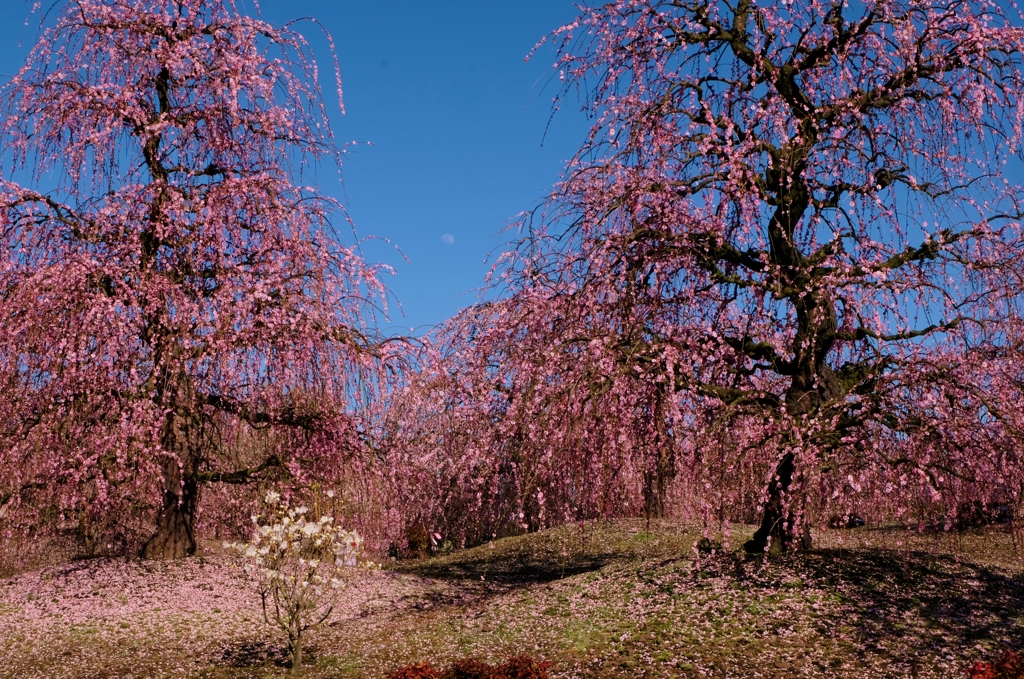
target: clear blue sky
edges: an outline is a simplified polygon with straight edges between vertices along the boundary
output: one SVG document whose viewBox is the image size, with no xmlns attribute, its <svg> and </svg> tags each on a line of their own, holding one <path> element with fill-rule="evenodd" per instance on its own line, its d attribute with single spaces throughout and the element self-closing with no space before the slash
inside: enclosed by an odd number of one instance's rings
<svg viewBox="0 0 1024 679">
<path fill-rule="evenodd" d="M 335 38 L 343 81 L 346 116 L 336 115 L 333 124 L 338 140 L 365 142 L 348 155 L 342 188 L 325 172 L 325 191 L 339 196 L 348 207 L 360 236 L 384 237 L 400 248 L 410 262 L 379 241 L 363 244 L 367 259 L 393 265 L 398 274 L 386 280 L 403 307 L 391 310 L 391 330 L 407 333 L 412 326 L 421 331 L 474 302 L 489 266 L 484 260 L 510 236 L 501 232 L 513 216 L 540 203 L 585 135 L 589 125 L 573 101 L 554 117 L 545 137 L 555 85 L 549 82 L 554 53 L 544 48 L 527 63 L 523 59 L 538 40 L 577 15 L 571 0 L 392 0 L 386 3 L 351 0 L 260 0 L 263 18 L 276 24 L 306 16 L 316 17 Z M 35 39 L 38 18 L 26 28 L 32 0 L 0 0 L 0 75 L 16 72 Z M 314 43 L 326 96 L 336 112 L 329 51 L 316 26 L 307 22 L 298 27 Z M 253 10 L 252 0 L 238 0 L 239 7 Z"/>
</svg>

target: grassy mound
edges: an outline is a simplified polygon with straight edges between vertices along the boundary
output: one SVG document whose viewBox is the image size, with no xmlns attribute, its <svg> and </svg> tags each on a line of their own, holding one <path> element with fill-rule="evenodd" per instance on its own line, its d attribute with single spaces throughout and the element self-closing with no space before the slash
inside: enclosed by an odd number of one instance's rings
<svg viewBox="0 0 1024 679">
<path fill-rule="evenodd" d="M 647 527 L 642 521 L 622 521 L 584 527 L 573 526 L 507 539 L 435 559 L 401 562 L 362 577 L 347 595 L 331 623 L 312 637 L 305 677 L 381 677 L 398 666 L 427 661 L 441 667 L 466 656 L 497 664 L 520 653 L 551 661 L 551 677 L 906 677 L 963 677 L 966 665 L 1008 650 L 1024 651 L 1024 563 L 1007 532 L 994 529 L 963 535 L 918 535 L 899 530 L 826 531 L 816 536 L 820 550 L 768 560 L 732 551 L 747 536 L 734 534 L 720 552 L 702 554 L 693 549 L 699 535 L 666 522 Z M 284 671 L 284 641 L 261 620 L 253 585 L 227 556 L 210 556 L 181 563 L 128 562 L 104 559 L 69 563 L 0 581 L 0 677 L 213 677 L 225 679 L 282 675 Z"/>
</svg>

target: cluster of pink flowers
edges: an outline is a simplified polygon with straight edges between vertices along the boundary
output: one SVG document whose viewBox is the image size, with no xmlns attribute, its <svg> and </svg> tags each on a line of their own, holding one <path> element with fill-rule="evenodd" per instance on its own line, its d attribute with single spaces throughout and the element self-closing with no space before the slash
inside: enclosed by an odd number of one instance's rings
<svg viewBox="0 0 1024 679">
<path fill-rule="evenodd" d="M 5 386 L 0 419 L 0 511 L 11 530 L 53 533 L 77 528 L 91 545 L 115 544 L 118 551 L 136 551 L 144 542 L 151 557 L 183 556 L 195 550 L 200 495 L 207 496 L 207 525 L 215 518 L 229 529 L 255 499 L 244 483 L 282 475 L 342 480 L 365 417 L 395 350 L 374 340 L 374 315 L 386 307 L 380 267 L 367 263 L 332 225 L 346 219 L 339 201 L 306 184 L 305 167 L 340 162 L 343 151 L 333 139 L 310 48 L 299 33 L 242 14 L 231 0 L 85 0 L 60 4 L 47 20 L 25 66 L 0 89 L 0 380 Z M 243 503 L 220 511 L 218 501 Z"/>
<path fill-rule="evenodd" d="M 417 496 L 410 506 L 430 505 L 442 529 L 476 542 L 490 534 L 574 519 L 673 510 L 711 522 L 763 519 L 765 531 L 752 547 L 797 546 L 813 517 L 855 511 L 873 521 L 953 522 L 964 501 L 1019 503 L 1024 497 L 1024 420 L 1021 415 L 1024 297 L 1024 195 L 1005 169 L 1021 148 L 1024 92 L 1024 19 L 1015 7 L 982 0 L 925 5 L 908 0 L 844 4 L 814 0 L 779 3 L 682 3 L 665 0 L 618 0 L 583 9 L 578 19 L 555 33 L 565 98 L 581 92 L 597 122 L 543 211 L 524 217 L 522 240 L 497 264 L 492 281 L 499 298 L 465 311 L 437 331 L 425 367 L 395 399 L 392 449 Z"/>
</svg>

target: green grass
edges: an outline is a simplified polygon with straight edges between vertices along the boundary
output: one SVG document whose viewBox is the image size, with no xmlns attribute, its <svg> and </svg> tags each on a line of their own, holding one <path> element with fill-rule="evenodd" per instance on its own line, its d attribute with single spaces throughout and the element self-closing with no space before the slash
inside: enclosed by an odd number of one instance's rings
<svg viewBox="0 0 1024 679">
<path fill-rule="evenodd" d="M 589 550 L 580 546 L 565 555 L 572 528 L 510 539 L 441 558 L 397 566 L 397 571 L 474 585 L 481 574 L 490 579 L 494 588 L 471 601 L 396 618 L 383 636 L 402 639 L 388 664 L 373 651 L 381 639 L 366 638 L 353 645 L 353 663 L 373 677 L 381 666 L 428 659 L 441 664 L 465 653 L 494 661 L 506 654 L 525 652 L 554 660 L 556 674 L 579 676 L 697 676 L 703 674 L 730 676 L 866 676 L 949 676 L 978 655 L 978 647 L 994 649 L 1020 646 L 1024 631 L 1018 611 L 1024 608 L 1024 591 L 1017 572 L 1006 569 L 1005 535 L 989 533 L 987 548 L 976 555 L 929 554 L 918 549 L 899 552 L 860 545 L 772 559 L 725 554 L 696 565 L 691 558 L 693 535 L 669 526 L 639 532 L 627 522 L 593 528 Z M 970 603 L 971 615 L 949 616 L 949 608 Z M 973 561 L 971 556 L 1000 556 L 1002 565 Z"/>
<path fill-rule="evenodd" d="M 378 678 L 399 665 L 428 660 L 440 667 L 464 655 L 495 662 L 520 652 L 553 661 L 552 676 L 585 678 L 618 677 L 956 677 L 968 663 L 1003 649 L 1024 650 L 1024 565 L 1008 534 L 996 530 L 956 537 L 955 554 L 947 537 L 909 536 L 902 531 L 826 532 L 815 537 L 822 548 L 808 553 L 766 558 L 731 552 L 695 561 L 694 542 L 699 535 L 669 523 L 621 521 L 581 528 L 572 526 L 511 538 L 437 558 L 396 563 L 380 576 L 381 587 L 403 584 L 409 593 L 368 606 L 358 615 L 337 621 L 310 637 L 306 677 Z M 222 679 L 280 676 L 285 672 L 280 638 L 270 630 L 244 648 L 229 640 L 219 660 L 190 670 L 188 675 Z M 203 621 L 209 631 L 216 616 L 181 616 L 165 604 L 159 621 L 185 636 L 194 622 Z M 149 647 L 139 631 L 138 652 L 153 666 L 169 666 L 158 654 L 173 652 Z M 85 626 L 75 630 L 75 644 L 87 644 L 96 633 Z M 104 676 L 104 668 L 90 667 L 81 676 Z M 136 634 L 135 620 L 117 631 Z M 729 542 L 738 546 L 746 535 L 732 535 Z"/>
</svg>

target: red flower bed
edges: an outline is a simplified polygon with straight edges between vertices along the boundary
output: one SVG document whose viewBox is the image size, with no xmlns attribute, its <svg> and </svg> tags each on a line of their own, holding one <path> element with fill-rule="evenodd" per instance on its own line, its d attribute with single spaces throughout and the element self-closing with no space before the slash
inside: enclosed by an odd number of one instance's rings
<svg viewBox="0 0 1024 679">
<path fill-rule="evenodd" d="M 1014 651 L 1008 651 L 994 662 L 979 662 L 972 666 L 967 668 L 967 672 L 970 679 L 1024 679 L 1024 658 Z"/>
<path fill-rule="evenodd" d="M 538 662 L 528 656 L 517 656 L 509 659 L 502 665 L 492 665 L 468 658 L 457 661 L 447 670 L 443 672 L 436 669 L 428 662 L 420 663 L 401 667 L 389 674 L 387 679 L 550 679 L 548 672 L 549 662 Z"/>
</svg>

